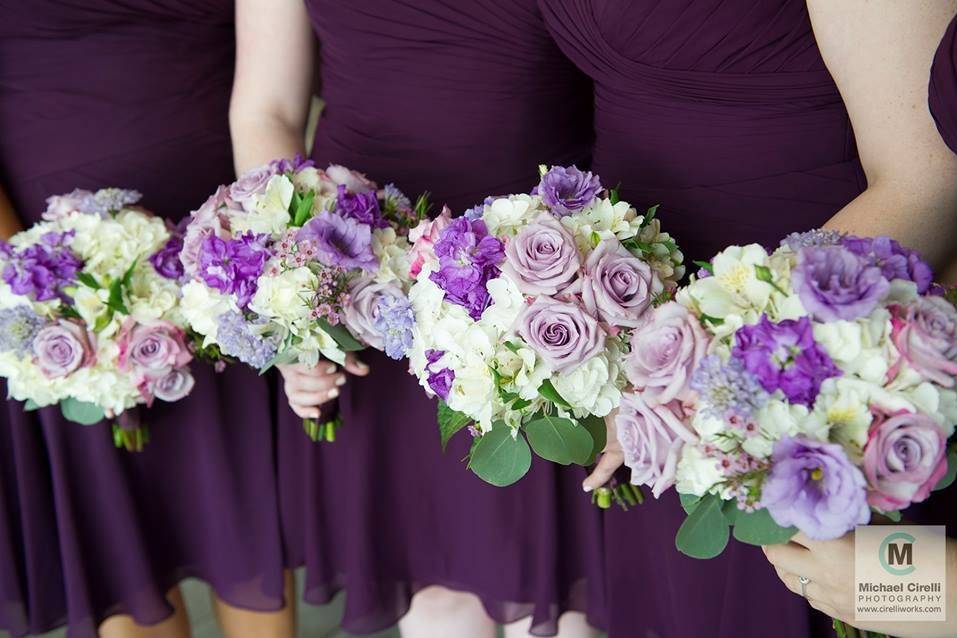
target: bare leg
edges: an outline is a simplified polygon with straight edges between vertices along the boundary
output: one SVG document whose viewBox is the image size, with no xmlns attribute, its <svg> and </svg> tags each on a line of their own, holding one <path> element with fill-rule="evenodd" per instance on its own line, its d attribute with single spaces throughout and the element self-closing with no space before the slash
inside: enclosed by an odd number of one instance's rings
<svg viewBox="0 0 957 638">
<path fill-rule="evenodd" d="M 478 598 L 472 594 L 456 592 L 440 587 L 428 587 L 417 593 L 413 599 L 409 612 L 399 622 L 399 628 L 402 638 L 445 638 L 451 636 L 458 638 L 496 638 L 496 625 L 487 615 L 484 608 Z"/>
<path fill-rule="evenodd" d="M 177 587 L 167 592 L 167 599 L 174 608 L 174 614 L 169 618 L 155 625 L 146 626 L 137 624 L 129 615 L 121 615 L 110 617 L 99 626 L 99 635 L 103 638 L 190 638 L 190 627 L 185 605 L 180 591 Z"/>
<path fill-rule="evenodd" d="M 285 576 L 284 596 L 286 604 L 281 610 L 274 612 L 257 612 L 231 606 L 212 593 L 213 607 L 217 621 L 225 638 L 293 638 L 296 632 L 295 617 L 295 583 L 292 571 L 286 571 Z"/>
<path fill-rule="evenodd" d="M 587 624 L 584 613 L 574 612 L 567 612 L 560 617 L 557 638 L 596 638 L 599 632 Z M 504 638 L 526 638 L 530 636 L 530 618 L 504 626 Z"/>
</svg>

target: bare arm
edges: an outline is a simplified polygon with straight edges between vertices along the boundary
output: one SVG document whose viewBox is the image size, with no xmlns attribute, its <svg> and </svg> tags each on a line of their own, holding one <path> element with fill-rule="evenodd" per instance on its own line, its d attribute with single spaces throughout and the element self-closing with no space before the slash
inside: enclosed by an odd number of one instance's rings
<svg viewBox="0 0 957 638">
<path fill-rule="evenodd" d="M 934 52 L 949 22 L 957 10 L 957 0 L 808 0 L 807 4 L 819 48 L 847 106 L 869 188 L 828 221 L 826 226 L 862 235 L 888 235 L 921 252 L 936 269 L 945 269 L 957 256 L 957 157 L 947 148 L 936 129 L 928 108 L 928 78 Z"/>
<path fill-rule="evenodd" d="M 236 169 L 238 174 L 274 159 L 293 156 L 304 151 L 304 138 L 312 87 L 312 70 L 315 53 L 313 32 L 303 0 L 236 0 L 236 68 L 229 115 Z"/>
<path fill-rule="evenodd" d="M 12 204 L 1 187 L 0 189 L 0 239 L 7 240 L 14 234 L 22 230 L 22 226 L 17 216 L 14 211 Z"/>
</svg>

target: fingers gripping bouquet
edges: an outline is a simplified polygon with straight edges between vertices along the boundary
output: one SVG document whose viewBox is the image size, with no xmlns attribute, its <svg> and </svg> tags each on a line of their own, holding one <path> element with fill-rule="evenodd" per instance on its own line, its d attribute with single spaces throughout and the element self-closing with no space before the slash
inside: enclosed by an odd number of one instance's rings
<svg viewBox="0 0 957 638">
<path fill-rule="evenodd" d="M 951 482 L 957 465 L 947 446 L 957 420 L 957 309 L 931 287 L 932 272 L 917 254 L 884 237 L 858 239 L 823 230 L 789 236 L 772 255 L 757 245 L 728 247 L 703 267 L 674 301 L 655 309 L 632 336 L 632 351 L 624 365 L 635 391 L 625 395 L 616 425 L 633 482 L 650 486 L 656 496 L 674 485 L 690 515 L 676 536 L 679 550 L 702 559 L 720 554 L 727 542 L 731 525 L 738 540 L 755 544 L 783 543 L 799 530 L 814 540 L 834 539 L 869 521 L 874 511 L 896 518 L 899 511 Z"/>
<path fill-rule="evenodd" d="M 183 242 L 175 230 L 143 209 L 134 206 L 141 196 L 132 190 L 105 189 L 95 192 L 77 190 L 69 194 L 50 198 L 44 220 L 0 246 L 0 374 L 7 379 L 10 396 L 26 402 L 26 410 L 58 404 L 67 419 L 87 425 L 115 415 L 114 438 L 116 445 L 137 452 L 148 442 L 148 431 L 132 408 L 159 400 L 173 402 L 185 397 L 195 384 L 188 367 L 193 357 L 187 345 L 184 319 L 180 311 L 178 251 Z"/>
<path fill-rule="evenodd" d="M 222 186 L 190 217 L 182 258 L 188 282 L 184 286 L 184 313 L 193 329 L 204 336 L 203 346 L 263 371 L 276 364 L 296 362 L 314 367 L 322 357 L 343 364 L 346 353 L 369 346 L 385 351 L 391 358 L 403 358 L 411 341 L 412 312 L 406 294 L 410 282 L 408 231 L 426 211 L 424 196 L 414 205 L 391 184 L 381 190 L 362 175 L 334 165 L 324 171 L 298 159 L 294 161 L 281 160 L 247 173 L 229 186 Z M 320 424 L 306 419 L 303 427 L 312 440 L 333 440 L 338 420 Z"/>
<path fill-rule="evenodd" d="M 439 422 L 443 444 L 466 425 L 474 438 L 468 466 L 481 478 L 501 487 L 518 481 L 530 468 L 531 452 L 560 464 L 588 464 L 605 445 L 604 417 L 618 405 L 626 382 L 622 363 L 628 351 L 627 336 L 651 308 L 669 298 L 683 272 L 681 254 L 669 236 L 661 231 L 653 210 L 642 216 L 614 192 L 602 190 L 598 177 L 574 168 L 542 168 L 542 180 L 532 193 L 491 198 L 453 221 L 447 213 L 413 231 L 413 275 L 416 279 L 409 294 L 415 312 L 414 341 L 409 354 L 411 369 L 427 392 L 439 398 Z"/>
</svg>

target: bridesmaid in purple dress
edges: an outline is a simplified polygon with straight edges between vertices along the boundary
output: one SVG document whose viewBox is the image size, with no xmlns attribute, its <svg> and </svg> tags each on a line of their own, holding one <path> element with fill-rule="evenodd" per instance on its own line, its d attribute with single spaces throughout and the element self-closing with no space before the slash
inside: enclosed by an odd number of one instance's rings
<svg viewBox="0 0 957 638">
<path fill-rule="evenodd" d="M 862 234 L 889 234 L 921 250 L 938 265 L 946 262 L 957 227 L 954 211 L 957 164 L 938 139 L 924 105 L 930 54 L 953 10 L 953 1 L 910 4 L 789 0 L 539 0 L 548 25 L 563 51 L 595 81 L 595 144 L 592 168 L 608 183 L 622 182 L 622 197 L 640 204 L 661 203 L 659 216 L 690 259 L 707 259 L 727 244 L 757 242 L 773 247 L 787 233 L 825 225 Z M 782 587 L 759 549 L 733 542 L 719 559 L 698 562 L 675 551 L 673 536 L 684 517 L 673 493 L 630 512 L 610 511 L 605 523 L 610 637 L 642 636 L 735 638 L 767 635 L 805 637 L 812 631 L 805 604 Z M 620 448 L 613 450 L 588 486 L 600 485 L 620 459 Z M 810 585 L 811 604 L 830 613 L 833 605 L 819 583 Z"/>
<path fill-rule="evenodd" d="M 482 483 L 461 462 L 469 447 L 464 433 L 441 452 L 433 403 L 401 364 L 369 351 L 360 355 L 369 366 L 340 389 L 318 369 L 314 375 L 287 373 L 287 390 L 300 415 L 318 415 L 318 405 L 341 391 L 339 406 L 344 423 L 335 443 L 314 445 L 303 436 L 297 418 L 285 418 L 280 427 L 280 480 L 284 529 L 290 554 L 306 566 L 306 600 L 322 604 L 341 588 L 347 592 L 344 628 L 363 634 L 399 622 L 404 636 L 494 636 L 493 620 L 502 623 L 529 619 L 507 633 L 551 635 L 564 611 L 584 610 L 589 599 L 599 614 L 589 620 L 601 625 L 600 518 L 581 489 L 582 470 L 538 463 L 517 486 L 503 490 Z M 366 173 L 381 184 L 393 181 L 411 197 L 429 188 L 437 205 L 446 203 L 458 214 L 490 194 L 527 191 L 537 180 L 537 163 L 584 163 L 590 144 L 591 85 L 564 59 L 549 38 L 534 0 L 494 0 L 454 3 L 435 0 L 308 0 L 240 0 L 237 5 L 238 67 L 232 106 L 232 131 L 239 170 L 302 151 L 313 27 L 322 49 L 323 110 L 311 155 L 321 168 L 335 162 Z M 562 635 L 581 636 L 588 633 L 580 617 L 562 620 Z"/>
<path fill-rule="evenodd" d="M 158 404 L 148 412 L 152 439 L 141 454 L 115 449 L 107 421 L 86 428 L 64 420 L 55 407 L 24 415 L 19 403 L 7 402 L 0 440 L 0 626 L 18 636 L 66 623 L 72 636 L 93 636 L 103 620 L 102 635 L 180 635 L 189 630 L 181 613 L 166 621 L 175 610 L 166 595 L 182 578 L 194 576 L 211 583 L 218 597 L 217 611 L 228 635 L 291 635 L 291 613 L 275 613 L 283 607 L 283 556 L 276 492 L 272 398 L 266 381 L 239 366 L 217 375 L 205 364 L 193 367 L 197 382 L 191 397 L 174 404 Z M 234 60 L 233 2 L 225 0 L 89 0 L 74 2 L 0 0 L 0 181 L 22 226 L 38 221 L 48 196 L 80 188 L 119 186 L 145 192 L 144 206 L 176 221 L 198 206 L 217 184 L 230 181 L 233 173 L 227 115 Z"/>
</svg>

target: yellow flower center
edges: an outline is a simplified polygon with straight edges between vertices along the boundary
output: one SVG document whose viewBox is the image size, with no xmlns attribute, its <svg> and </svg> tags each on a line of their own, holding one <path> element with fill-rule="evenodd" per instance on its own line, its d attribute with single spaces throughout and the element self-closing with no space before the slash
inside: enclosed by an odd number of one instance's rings
<svg viewBox="0 0 957 638">
<path fill-rule="evenodd" d="M 827 418 L 828 422 L 834 425 L 848 425 L 852 423 L 856 416 L 856 412 L 852 406 L 839 406 L 835 405 L 830 407 L 827 411 Z"/>
<path fill-rule="evenodd" d="M 820 481 L 823 477 L 824 473 L 822 469 L 819 467 L 814 469 L 811 473 L 811 478 L 815 481 Z"/>
<path fill-rule="evenodd" d="M 743 264 L 738 264 L 729 270 L 720 274 L 718 278 L 723 287 L 728 288 L 736 292 L 741 292 L 746 284 L 754 274 L 753 269 Z"/>
</svg>

